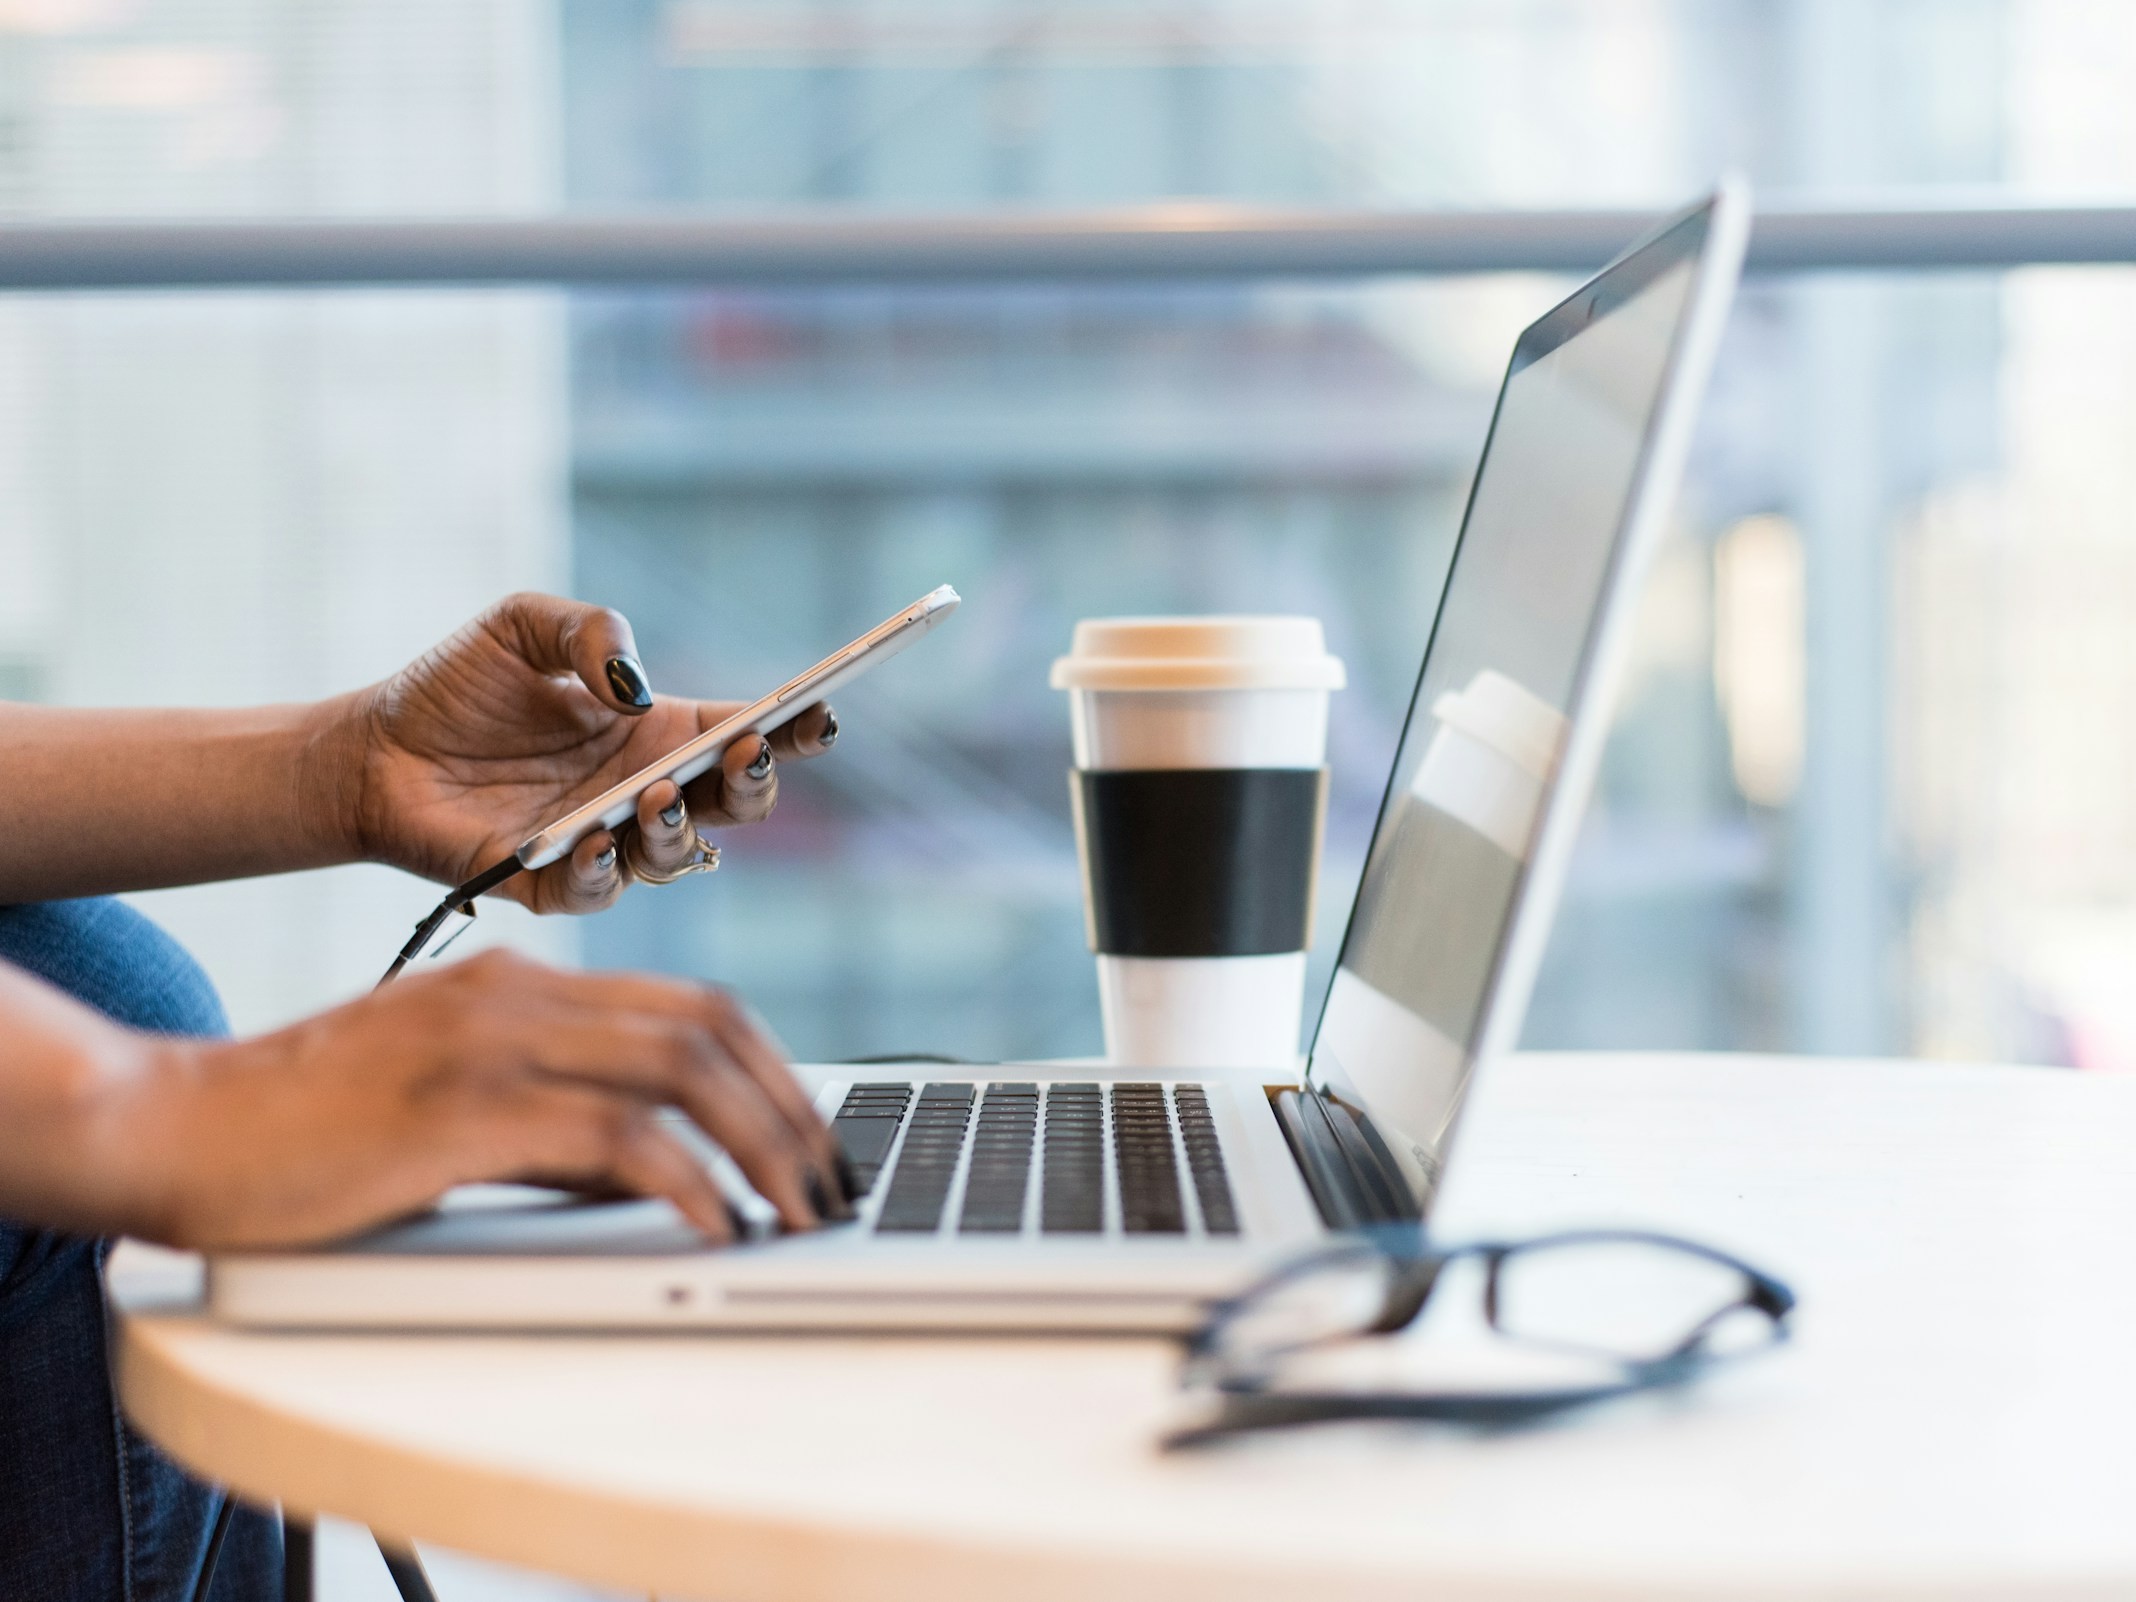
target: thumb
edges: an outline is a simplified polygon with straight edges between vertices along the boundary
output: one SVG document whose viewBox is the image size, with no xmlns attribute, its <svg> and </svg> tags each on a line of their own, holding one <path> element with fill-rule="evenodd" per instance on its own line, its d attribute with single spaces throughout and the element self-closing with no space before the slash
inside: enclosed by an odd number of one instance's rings
<svg viewBox="0 0 2136 1602">
<path fill-rule="evenodd" d="M 543 675 L 574 674 L 599 701 L 627 715 L 639 715 L 652 706 L 653 696 L 627 619 L 613 609 L 538 593 L 522 593 L 507 598 L 495 607 L 486 622 L 506 647 Z"/>
</svg>

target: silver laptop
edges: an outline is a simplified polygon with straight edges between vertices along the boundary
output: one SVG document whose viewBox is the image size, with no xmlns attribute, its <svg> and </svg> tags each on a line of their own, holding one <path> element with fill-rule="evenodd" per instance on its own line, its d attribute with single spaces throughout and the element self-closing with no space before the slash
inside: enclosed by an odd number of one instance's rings
<svg viewBox="0 0 2136 1602">
<path fill-rule="evenodd" d="M 1745 248 L 1747 199 L 1730 184 L 1649 237 L 1521 333 L 1506 374 L 1330 988 L 1302 1078 L 1273 1086 L 1257 1073 L 1134 1073 L 1041 1064 L 933 1071 L 799 1069 L 868 1188 L 853 1224 L 711 1251 L 661 1201 L 583 1202 L 516 1187 L 473 1187 L 421 1219 L 320 1251 L 220 1255 L 208 1265 L 212 1312 L 244 1325 L 313 1327 L 963 1327 L 1176 1331 L 1275 1259 L 1338 1230 L 1430 1215 L 1460 1108 L 1479 1064 L 1513 1048 L 1605 736 L 1610 696 L 1643 569 L 1668 513 Z"/>
</svg>

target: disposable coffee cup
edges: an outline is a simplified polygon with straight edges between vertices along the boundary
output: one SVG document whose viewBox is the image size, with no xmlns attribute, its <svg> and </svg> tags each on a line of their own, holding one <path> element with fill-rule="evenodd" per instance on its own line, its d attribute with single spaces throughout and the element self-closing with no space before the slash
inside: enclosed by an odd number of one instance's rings
<svg viewBox="0 0 2136 1602">
<path fill-rule="evenodd" d="M 1096 959 L 1107 1056 L 1117 1067 L 1291 1069 L 1296 1061 L 1326 799 L 1325 754 L 1330 693 L 1345 683 L 1343 664 L 1327 652 L 1321 623 L 1309 616 L 1085 619 L 1075 629 L 1071 652 L 1054 663 L 1050 683 L 1069 692 L 1074 755 L 1071 792 L 1085 893 L 1086 933 Z"/>
</svg>

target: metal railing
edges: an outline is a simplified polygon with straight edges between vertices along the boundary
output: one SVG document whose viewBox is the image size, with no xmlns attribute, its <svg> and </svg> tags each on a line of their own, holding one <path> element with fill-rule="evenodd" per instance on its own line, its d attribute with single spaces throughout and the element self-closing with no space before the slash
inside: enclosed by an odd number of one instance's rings
<svg viewBox="0 0 2136 1602">
<path fill-rule="evenodd" d="M 478 220 L 297 220 L 215 223 L 46 223 L 0 226 L 0 290 L 46 290 L 368 285 L 792 285 L 1272 278 L 1594 270 L 1660 215 L 1636 210 L 1457 212 L 1278 211 L 1196 203 L 1167 203 L 1112 211 L 917 215 L 822 213 L 585 217 Z M 1983 205 L 1866 209 L 1782 205 L 1759 210 L 1748 262 L 1753 271 L 1941 269 L 2136 262 L 2136 206 L 2067 207 Z"/>
</svg>

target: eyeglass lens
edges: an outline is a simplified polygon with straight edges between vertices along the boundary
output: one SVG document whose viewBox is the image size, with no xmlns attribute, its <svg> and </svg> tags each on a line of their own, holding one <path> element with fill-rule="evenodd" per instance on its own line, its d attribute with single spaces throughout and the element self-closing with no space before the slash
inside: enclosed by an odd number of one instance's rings
<svg viewBox="0 0 2136 1602">
<path fill-rule="evenodd" d="M 1489 1253 L 1489 1274 L 1450 1273 L 1447 1282 L 1469 1296 L 1481 1291 L 1485 1319 L 1498 1336 L 1515 1342 L 1621 1361 L 1645 1362 L 1675 1354 L 1691 1341 L 1715 1356 L 1769 1342 L 1778 1333 L 1774 1321 L 1750 1308 L 1752 1282 L 1739 1266 L 1657 1238 L 1597 1235 L 1538 1240 Z M 1305 1348 L 1407 1326 L 1430 1291 L 1443 1258 L 1407 1259 L 1349 1246 L 1281 1273 L 1232 1305 L 1204 1338 L 1203 1357 L 1230 1367 L 1253 1369 Z"/>
<path fill-rule="evenodd" d="M 1741 1269 L 1698 1253 L 1642 1239 L 1576 1238 L 1558 1242 L 1544 1241 L 1512 1248 L 1497 1260 L 1489 1291 L 1491 1323 L 1508 1339 L 1640 1361 L 1668 1356 L 1701 1331 L 1728 1321 L 1724 1315 L 1744 1306 L 1751 1284 Z M 1769 1334 L 1772 1323 L 1758 1314 L 1751 1319 Z"/>
<path fill-rule="evenodd" d="M 1364 1333 L 1380 1319 L 1397 1277 L 1397 1264 L 1384 1254 L 1360 1249 L 1338 1252 L 1269 1281 L 1235 1303 L 1211 1334 L 1208 1355 L 1220 1361 L 1253 1365 L 1305 1347 Z"/>
</svg>

